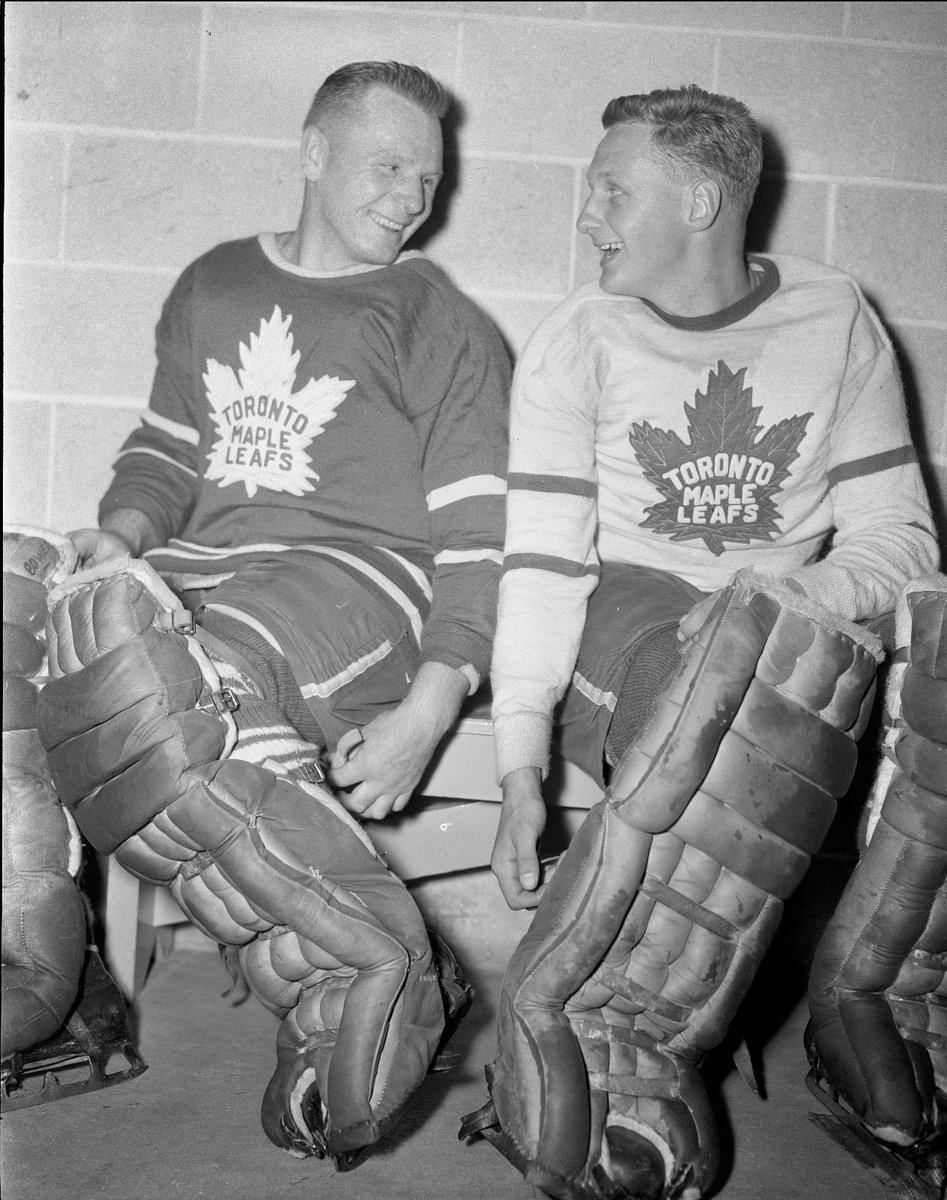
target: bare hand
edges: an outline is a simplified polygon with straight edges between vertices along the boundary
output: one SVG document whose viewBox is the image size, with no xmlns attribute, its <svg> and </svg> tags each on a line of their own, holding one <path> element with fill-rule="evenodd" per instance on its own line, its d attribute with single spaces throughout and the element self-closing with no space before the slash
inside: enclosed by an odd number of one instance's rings
<svg viewBox="0 0 947 1200">
<path fill-rule="evenodd" d="M 81 570 L 96 567 L 116 557 L 126 557 L 131 553 L 130 548 L 126 541 L 116 534 L 96 528 L 82 528 L 68 534 L 76 549 L 78 556 L 77 569 Z"/>
<path fill-rule="evenodd" d="M 383 819 L 392 812 L 400 812 L 407 804 L 443 735 L 453 726 L 468 688 L 468 680 L 460 671 L 436 661 L 426 661 L 420 665 L 405 698 L 397 707 L 378 716 L 359 730 L 354 729 L 343 735 L 330 758 L 329 780 L 337 787 L 353 789 L 339 795 L 340 802 L 352 812 L 369 819 Z"/>
<path fill-rule="evenodd" d="M 503 781 L 504 798 L 491 861 L 491 867 L 508 907 L 515 910 L 537 907 L 544 888 L 539 887 L 540 871 L 538 844 L 546 824 L 546 807 L 542 796 L 539 770 L 534 768 L 525 768 L 510 773 Z"/>
<path fill-rule="evenodd" d="M 344 734 L 330 756 L 329 780 L 338 788 L 353 790 L 341 792 L 338 798 L 345 808 L 367 819 L 383 819 L 393 812 L 400 812 L 407 804 L 440 738 L 440 731 L 422 729 L 402 704 L 392 711 L 381 714 L 359 730 L 353 729 Z"/>
</svg>

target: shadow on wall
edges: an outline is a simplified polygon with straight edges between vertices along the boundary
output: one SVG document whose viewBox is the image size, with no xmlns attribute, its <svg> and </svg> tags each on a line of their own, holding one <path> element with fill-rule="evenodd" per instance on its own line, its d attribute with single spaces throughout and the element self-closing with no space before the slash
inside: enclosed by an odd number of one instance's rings
<svg viewBox="0 0 947 1200">
<path fill-rule="evenodd" d="M 442 123 L 442 131 L 444 151 L 443 176 L 436 193 L 430 217 L 407 245 L 405 249 L 422 251 L 433 237 L 444 229 L 449 218 L 452 199 L 460 184 L 461 172 L 461 161 L 459 149 L 459 132 L 467 116 L 463 104 L 455 95 L 451 94 L 451 106 Z"/>
<path fill-rule="evenodd" d="M 747 224 L 746 244 L 748 251 L 765 252 L 769 244 L 786 188 L 786 175 L 785 156 L 774 135 L 763 128 L 763 171 Z"/>
<path fill-rule="evenodd" d="M 429 242 L 444 229 L 449 220 L 453 197 L 460 187 L 463 165 L 459 148 L 459 132 L 466 118 L 466 113 L 462 101 L 452 94 L 451 107 L 442 124 L 444 150 L 442 179 L 436 192 L 431 215 L 406 245 L 405 250 L 424 251 Z M 489 313 L 480 306 L 473 297 L 467 294 L 468 300 L 474 304 L 495 329 L 504 345 L 511 360 L 515 361 L 514 350 L 506 336 Z M 442 264 L 442 268 L 450 276 L 450 269 Z"/>
</svg>

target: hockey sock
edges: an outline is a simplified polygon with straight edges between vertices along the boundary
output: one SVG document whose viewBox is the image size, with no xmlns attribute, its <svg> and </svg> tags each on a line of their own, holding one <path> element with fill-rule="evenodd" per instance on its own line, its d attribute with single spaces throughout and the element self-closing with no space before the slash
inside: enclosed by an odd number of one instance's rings
<svg viewBox="0 0 947 1200">
<path fill-rule="evenodd" d="M 231 758 L 258 764 L 267 763 L 286 773 L 309 774 L 309 765 L 318 761 L 320 748 L 302 737 L 283 715 L 276 704 L 264 697 L 262 691 L 252 678 L 233 664 L 222 660 L 213 652 L 210 656 L 220 677 L 222 687 L 230 690 L 240 705 L 232 712 L 237 728 L 237 739 Z"/>
</svg>

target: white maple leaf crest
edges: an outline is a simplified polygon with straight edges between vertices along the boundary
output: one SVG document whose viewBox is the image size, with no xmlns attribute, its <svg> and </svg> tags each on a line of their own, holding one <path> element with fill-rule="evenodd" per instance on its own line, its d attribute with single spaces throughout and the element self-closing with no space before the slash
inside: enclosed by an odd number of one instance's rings
<svg viewBox="0 0 947 1200">
<path fill-rule="evenodd" d="M 300 353 L 293 350 L 293 338 L 289 329 L 293 317 L 284 317 L 277 305 L 270 320 L 261 320 L 259 335 L 251 333 L 248 346 L 241 341 L 239 349 L 241 368 L 238 372 L 210 358 L 203 378 L 212 416 L 218 435 L 208 454 L 207 480 L 220 480 L 220 487 L 242 482 L 250 499 L 260 487 L 299 496 L 314 489 L 313 482 L 319 480 L 306 449 L 336 414 L 336 410 L 355 381 L 324 375 L 318 380 L 311 379 L 300 391 L 293 392 Z"/>
</svg>

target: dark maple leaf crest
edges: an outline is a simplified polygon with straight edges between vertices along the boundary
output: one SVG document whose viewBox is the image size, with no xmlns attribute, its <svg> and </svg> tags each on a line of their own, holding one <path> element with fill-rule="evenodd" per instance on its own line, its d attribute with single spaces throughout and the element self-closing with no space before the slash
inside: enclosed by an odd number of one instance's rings
<svg viewBox="0 0 947 1200">
<path fill-rule="evenodd" d="M 759 408 L 752 405 L 752 388 L 744 387 L 745 367 L 733 373 L 721 359 L 709 375 L 705 393 L 696 391 L 694 405 L 683 405 L 688 418 L 689 445 L 674 432 L 643 423 L 633 425 L 628 437 L 646 477 L 665 498 L 649 508 L 643 526 L 677 541 L 702 539 L 713 554 L 722 555 L 728 542 L 746 545 L 753 541 L 771 541 L 777 536 L 780 514 L 775 501 L 796 457 L 812 412 L 779 421 L 760 437 Z"/>
</svg>

